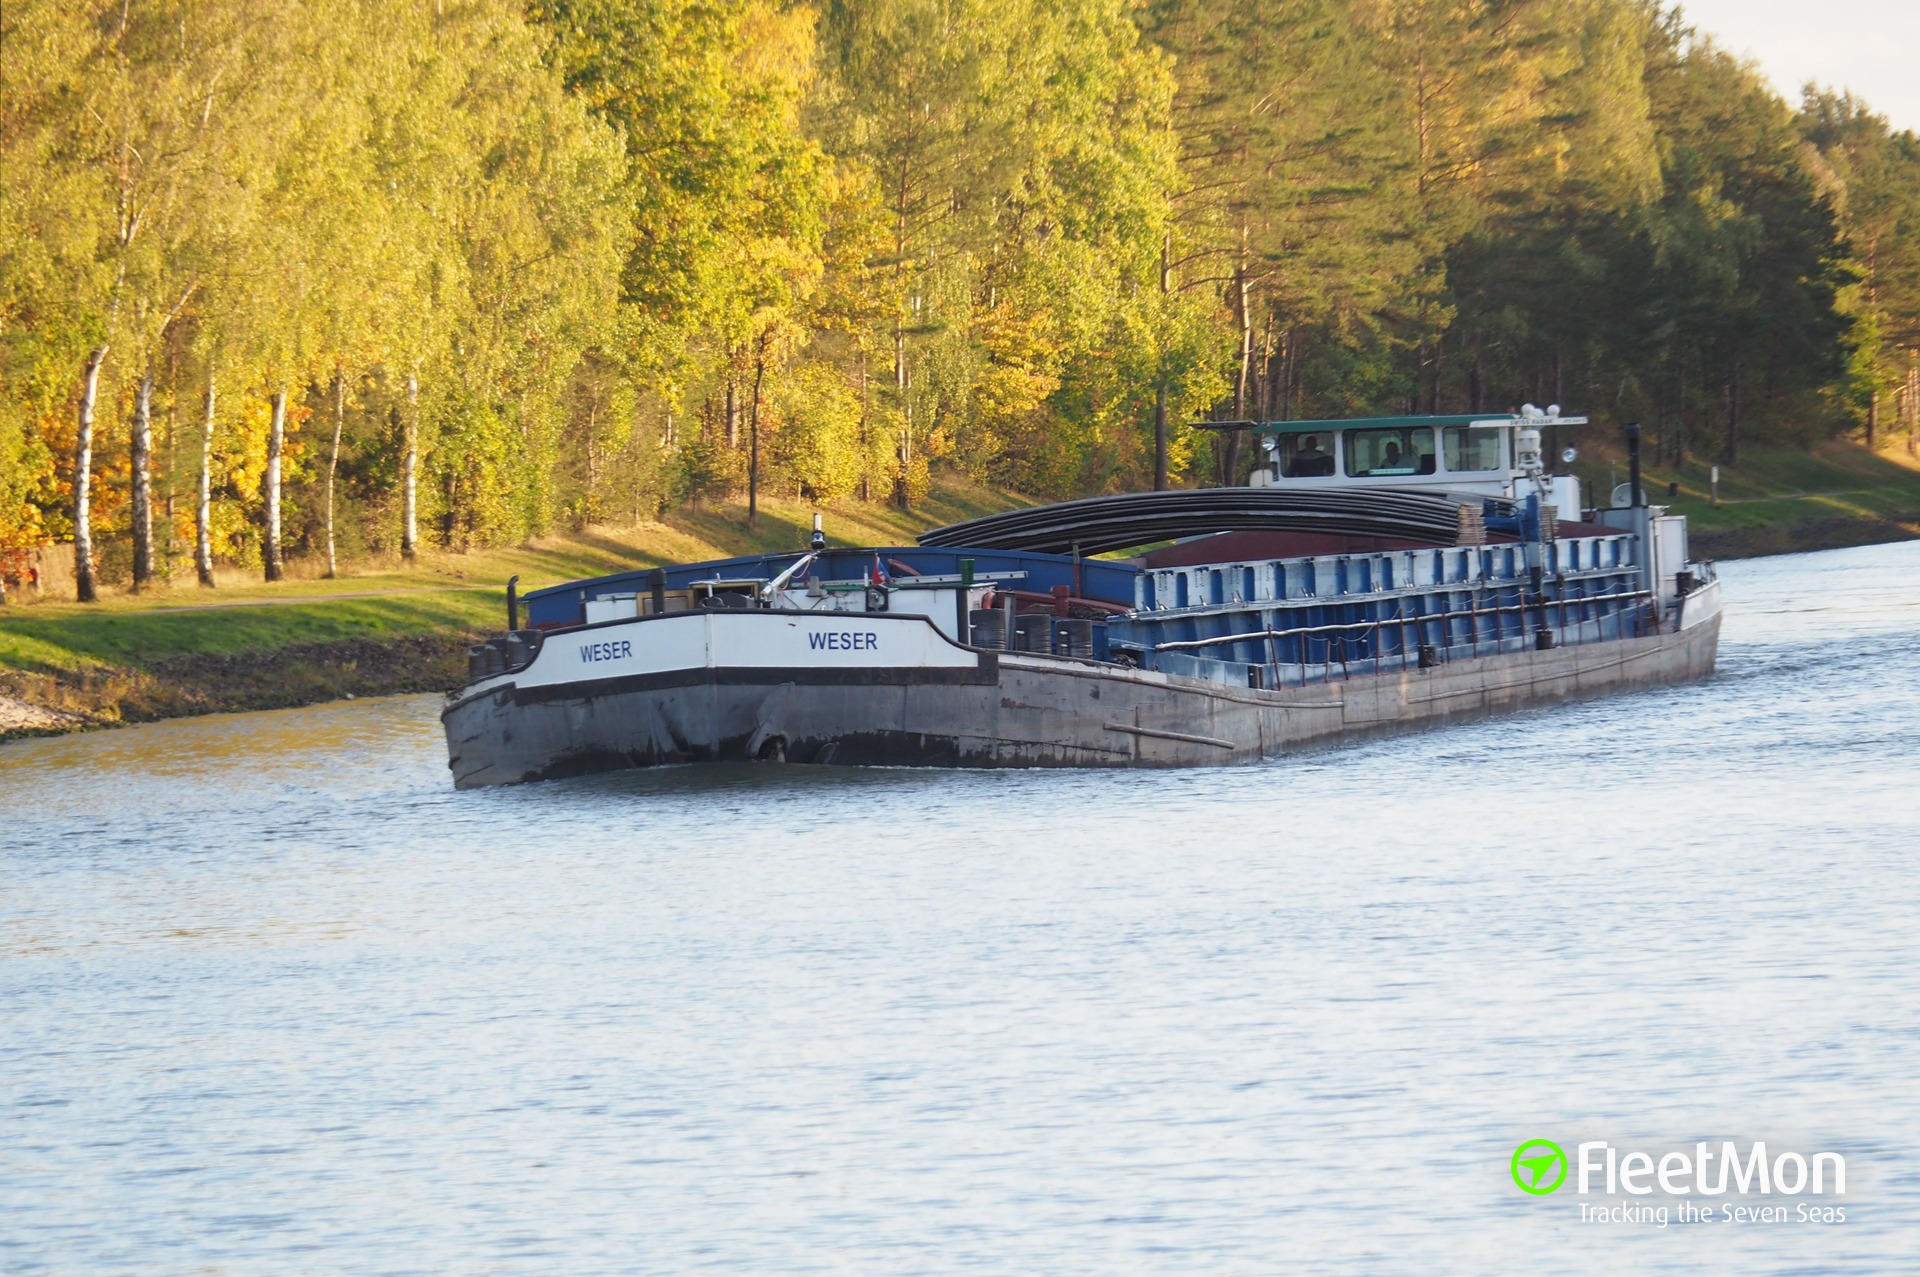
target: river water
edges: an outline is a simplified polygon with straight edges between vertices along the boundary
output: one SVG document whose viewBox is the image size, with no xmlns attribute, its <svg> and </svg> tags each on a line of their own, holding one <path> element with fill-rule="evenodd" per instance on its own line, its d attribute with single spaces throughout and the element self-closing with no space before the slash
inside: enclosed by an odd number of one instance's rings
<svg viewBox="0 0 1920 1277">
<path fill-rule="evenodd" d="M 0 747 L 0 1272 L 14 1273 L 1032 1273 L 1913 1272 L 1920 1255 L 1920 543 L 1730 564 L 1721 675 L 1712 683 L 1524 714 L 1246 768 L 1175 773 L 967 774 L 803 769 L 673 769 L 464 794 L 449 787 L 433 697 L 160 724 Z M 1658 1150 L 1726 1139 L 1847 1157 L 1846 1192 L 1841 1223 L 1584 1222 L 1572 1187 L 1538 1198 L 1516 1190 L 1508 1157 L 1532 1137 Z"/>
</svg>

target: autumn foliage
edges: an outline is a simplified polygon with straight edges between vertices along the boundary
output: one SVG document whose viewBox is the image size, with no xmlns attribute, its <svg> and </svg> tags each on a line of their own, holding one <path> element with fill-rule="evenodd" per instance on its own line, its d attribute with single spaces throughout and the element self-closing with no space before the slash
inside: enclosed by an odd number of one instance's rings
<svg viewBox="0 0 1920 1277">
<path fill-rule="evenodd" d="M 1527 400 L 1647 421 L 1663 454 L 1737 458 L 1743 440 L 1844 434 L 1912 448 L 1920 419 L 1920 143 L 1849 98 L 1811 91 L 1797 112 L 1709 39 L 1647 0 L 840 0 L 816 8 L 773 0 L 351 0 L 9 0 L 0 46 L 0 557 L 73 536 L 82 486 L 94 556 L 107 580 L 131 580 L 144 546 L 162 576 L 208 561 L 262 564 L 276 494 L 286 554 L 471 547 L 718 499 L 915 502 L 942 471 L 1049 497 L 1241 478 L 1253 459 L 1195 419 L 1503 409 Z M 93 448 L 83 468 L 78 444 L 90 402 Z"/>
</svg>

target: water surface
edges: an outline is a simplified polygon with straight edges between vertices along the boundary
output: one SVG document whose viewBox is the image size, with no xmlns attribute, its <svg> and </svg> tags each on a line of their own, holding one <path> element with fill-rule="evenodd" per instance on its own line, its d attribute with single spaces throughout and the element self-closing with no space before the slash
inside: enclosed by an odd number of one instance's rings
<svg viewBox="0 0 1920 1277">
<path fill-rule="evenodd" d="M 462 794 L 449 787 L 433 697 L 168 723 L 0 749 L 0 1270 L 9 1273 L 1067 1273 L 1907 1271 L 1920 1253 L 1920 857 L 1920 543 L 1729 564 L 1721 676 L 1710 683 L 1465 725 L 1248 768 L 1157 774 L 681 768 Z M 1508 1154 L 1533 1136 L 1665 1148 L 1730 1137 L 1849 1157 L 1846 1225 L 1582 1225 L 1572 1197 L 1526 1198 L 1508 1179 Z"/>
</svg>

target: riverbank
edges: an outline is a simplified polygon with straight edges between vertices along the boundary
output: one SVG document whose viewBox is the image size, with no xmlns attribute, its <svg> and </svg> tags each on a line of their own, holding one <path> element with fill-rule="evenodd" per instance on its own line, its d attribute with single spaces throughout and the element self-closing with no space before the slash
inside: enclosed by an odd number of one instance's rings
<svg viewBox="0 0 1920 1277">
<path fill-rule="evenodd" d="M 388 597 L 321 599 L 294 603 L 110 610 L 76 615 L 77 606 L 33 609 L 0 620 L 0 737 L 45 734 L 203 713 L 289 707 L 348 697 L 445 690 L 465 677 L 465 646 L 498 624 L 495 590 L 424 590 Z"/>
<path fill-rule="evenodd" d="M 320 577 L 317 564 L 294 560 L 284 581 L 270 586 L 234 571 L 222 571 L 219 588 L 205 591 L 188 579 L 137 595 L 110 589 L 96 605 L 49 601 L 0 610 L 0 740 L 206 713 L 282 708 L 344 698 L 445 690 L 464 682 L 466 646 L 505 627 L 505 583 L 517 575 L 521 592 L 613 571 L 805 546 L 814 506 L 776 498 L 762 502 L 756 526 L 746 526 L 744 507 L 722 506 L 677 513 L 664 521 L 623 528 L 597 526 L 512 547 L 469 554 L 431 553 L 408 565 L 394 558 L 353 565 L 333 580 Z M 826 529 L 837 544 L 908 544 L 923 529 L 1007 508 L 1019 499 L 995 490 L 945 484 L 913 511 L 854 503 L 826 512 Z"/>
<path fill-rule="evenodd" d="M 1901 450 L 1868 451 L 1858 445 L 1835 441 L 1812 448 L 1749 448 L 1737 466 L 1719 465 L 1718 504 L 1714 502 L 1713 460 L 1690 460 L 1680 466 L 1649 465 L 1644 479 L 1648 498 L 1688 517 L 1692 552 L 1705 559 L 1737 559 L 1920 539 L 1920 461 Z M 1626 482 L 1627 466 L 1613 439 L 1601 438 L 1577 466 L 1590 500 L 1605 500 L 1612 484 Z"/>
<path fill-rule="evenodd" d="M 334 580 L 320 579 L 316 564 L 295 560 L 285 581 L 269 586 L 239 572 L 223 572 L 220 589 L 206 591 L 187 581 L 139 595 L 111 591 L 98 605 L 46 602 L 0 611 L 0 740 L 204 713 L 282 708 L 336 699 L 447 689 L 465 680 L 465 647 L 504 626 L 504 584 L 518 575 L 521 591 L 618 570 L 804 546 L 813 507 L 772 498 L 751 529 L 737 505 L 679 512 L 664 521 L 623 528 L 599 527 L 474 554 L 432 553 L 409 565 L 392 558 L 357 564 Z M 1920 464 L 1835 443 L 1815 450 L 1754 450 L 1736 467 L 1723 467 L 1715 506 L 1708 462 L 1648 469 L 1648 493 L 1689 517 L 1696 556 L 1729 559 L 1920 538 Z M 836 544 L 909 544 L 925 528 L 1007 508 L 1019 499 L 991 489 L 946 484 L 914 511 L 853 503 L 826 513 L 827 529 Z M 1624 467 L 1601 443 L 1578 466 L 1591 494 L 1601 498 Z"/>
</svg>

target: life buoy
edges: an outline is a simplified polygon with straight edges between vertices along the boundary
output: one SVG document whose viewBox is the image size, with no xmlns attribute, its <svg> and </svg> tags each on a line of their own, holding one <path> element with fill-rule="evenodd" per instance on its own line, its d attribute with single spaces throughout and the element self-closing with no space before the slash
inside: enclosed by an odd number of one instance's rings
<svg viewBox="0 0 1920 1277">
<path fill-rule="evenodd" d="M 869 612 L 887 612 L 888 594 L 884 588 L 875 586 L 866 589 L 866 607 Z"/>
</svg>

